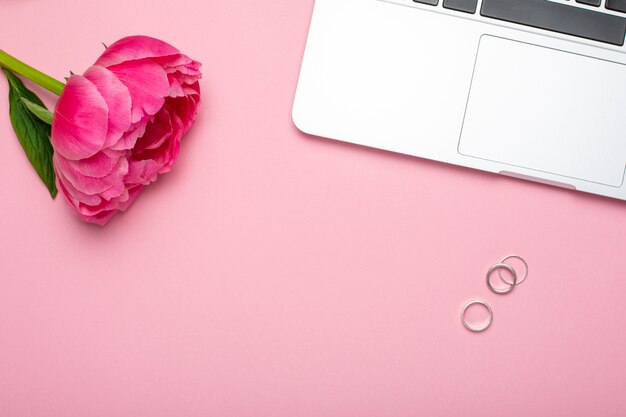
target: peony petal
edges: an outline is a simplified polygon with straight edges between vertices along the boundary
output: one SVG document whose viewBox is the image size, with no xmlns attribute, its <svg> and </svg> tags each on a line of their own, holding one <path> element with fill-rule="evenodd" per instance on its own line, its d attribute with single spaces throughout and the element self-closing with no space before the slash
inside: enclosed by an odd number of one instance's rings
<svg viewBox="0 0 626 417">
<path fill-rule="evenodd" d="M 107 212 L 117 210 L 117 204 L 114 202 L 106 201 L 102 201 L 99 205 L 94 205 L 80 204 L 78 207 L 78 212 L 80 215 L 90 217 L 95 216 L 103 212 Z"/>
<path fill-rule="evenodd" d="M 103 191 L 100 195 L 104 200 L 110 201 L 115 198 L 118 198 L 122 196 L 126 190 L 125 185 L 123 181 L 119 181 L 115 183 L 115 185 L 107 190 Z"/>
<path fill-rule="evenodd" d="M 65 158 L 72 160 L 88 158 L 94 155 L 103 148 L 107 136 L 108 116 L 108 108 L 105 101 L 94 84 L 82 76 L 73 75 L 68 81 L 55 109 L 52 126 L 51 141 L 55 151 L 59 153 Z"/>
<path fill-rule="evenodd" d="M 164 68 L 168 75 L 174 77 L 182 84 L 193 84 L 197 82 L 201 77 L 200 71 L 196 70 L 192 70 L 186 67 L 168 68 L 166 67 Z"/>
<path fill-rule="evenodd" d="M 187 95 L 194 95 L 198 96 L 198 100 L 200 95 L 200 90 L 199 83 L 197 82 L 193 84 L 187 84 L 183 85 L 184 90 Z"/>
<path fill-rule="evenodd" d="M 174 74 L 186 83 L 193 83 L 202 77 L 199 69 L 201 65 L 199 62 L 192 60 L 185 55 L 180 54 L 176 56 L 169 56 L 154 58 L 153 60 L 163 67 L 168 74 Z"/>
<path fill-rule="evenodd" d="M 58 179 L 59 187 L 63 193 L 70 204 L 74 207 L 78 207 L 80 203 L 95 205 L 100 204 L 101 200 L 102 200 L 99 195 L 88 195 L 81 192 L 75 189 L 71 183 L 66 179 L 62 173 L 58 173 L 57 177 Z"/>
<path fill-rule="evenodd" d="M 177 94 L 178 90 L 176 84 L 180 84 L 181 86 L 195 84 L 202 76 L 199 70 L 200 65 L 197 61 L 193 61 L 184 55 L 180 55 L 185 59 L 174 62 L 168 62 L 167 59 L 172 57 L 167 57 L 156 59 L 154 60 L 162 65 L 168 76 L 169 82 L 170 80 L 171 89 L 174 89 L 174 94 L 170 93 L 170 96 L 178 96 L 183 94 Z"/>
<path fill-rule="evenodd" d="M 94 216 L 81 216 L 82 219 L 87 222 L 101 226 L 105 225 L 117 214 L 117 210 L 112 210 L 108 211 L 103 211 Z"/>
<path fill-rule="evenodd" d="M 129 161 L 129 171 L 124 180 L 125 184 L 147 185 L 155 181 L 158 173 L 159 167 L 155 161 L 150 159 L 145 160 L 133 160 Z"/>
<path fill-rule="evenodd" d="M 106 141 L 104 146 L 108 147 L 116 143 L 124 132 L 128 130 L 131 124 L 131 108 L 132 104 L 130 92 L 126 86 L 110 71 L 104 67 L 96 66 L 92 66 L 84 73 L 84 77 L 94 84 L 104 99 L 109 109 L 108 118 L 108 128 Z"/>
<path fill-rule="evenodd" d="M 187 56 L 181 53 L 177 54 L 163 55 L 153 58 L 156 62 L 167 70 L 170 69 L 174 69 L 178 67 L 184 67 L 188 66 L 192 69 L 198 69 L 200 65 L 198 62 L 194 61 Z"/>
<path fill-rule="evenodd" d="M 82 219 L 88 222 L 100 225 L 104 225 L 116 214 L 120 211 L 126 211 L 134 201 L 143 189 L 143 186 L 135 186 L 127 191 L 124 196 L 124 200 L 117 199 L 94 206 L 91 206 L 82 204 L 74 209 Z"/>
<path fill-rule="evenodd" d="M 168 152 L 169 156 L 164 166 L 159 170 L 159 174 L 169 172 L 169 171 L 178 158 L 182 136 L 186 133 L 186 129 L 184 125 L 182 120 L 175 114 L 173 114 L 172 117 L 175 127 L 173 136 L 169 143 L 170 145 Z"/>
<path fill-rule="evenodd" d="M 79 205 L 78 210 L 81 215 L 89 216 L 93 216 L 98 214 L 104 211 L 115 210 L 119 210 L 122 204 L 128 201 L 129 197 L 128 191 L 125 188 L 122 193 L 117 197 L 113 198 L 109 200 L 102 200 L 101 203 L 95 205 L 83 204 Z"/>
<path fill-rule="evenodd" d="M 137 142 L 135 146 L 132 150 L 132 152 L 136 159 L 145 159 L 140 157 L 141 152 L 145 150 L 155 149 L 159 147 L 171 136 L 172 128 L 172 122 L 169 113 L 166 109 L 162 109 L 155 117 L 154 121 L 152 123 L 148 124 L 144 134 Z"/>
<path fill-rule="evenodd" d="M 183 97 L 185 96 L 185 92 L 182 85 L 176 77 L 175 75 L 168 75 L 168 80 L 170 84 L 170 90 L 169 97 Z"/>
<path fill-rule="evenodd" d="M 146 36 L 131 36 L 119 40 L 109 46 L 96 62 L 96 65 L 105 66 L 107 67 L 131 60 L 140 60 L 138 59 L 161 57 L 171 55 L 180 55 L 180 51 L 169 44 L 161 40 Z"/>
<path fill-rule="evenodd" d="M 123 182 L 123 178 L 128 172 L 128 161 L 124 158 L 120 158 L 111 173 L 101 178 L 97 178 L 83 175 L 78 171 L 67 161 L 63 158 L 58 158 L 56 166 L 58 172 L 62 173 L 72 185 L 77 190 L 85 194 L 92 195 L 101 193 L 113 187 L 118 183 Z"/>
<path fill-rule="evenodd" d="M 155 118 L 152 116 L 146 116 L 138 122 L 134 124 L 128 132 L 124 133 L 124 135 L 119 139 L 117 143 L 110 147 L 111 150 L 128 150 L 132 149 L 135 145 L 138 139 L 144 135 L 146 128 L 148 123 L 152 121 Z"/>
<path fill-rule="evenodd" d="M 189 130 L 194 123 L 198 113 L 199 103 L 199 95 L 190 95 L 180 98 L 168 99 L 168 105 L 180 118 L 183 124 L 185 133 Z"/>
<path fill-rule="evenodd" d="M 58 186 L 65 198 L 74 211 L 77 211 L 78 205 L 79 207 L 80 202 L 75 199 L 71 193 L 65 187 L 63 182 L 59 181 L 58 182 Z"/>
<path fill-rule="evenodd" d="M 76 161 L 68 161 L 76 171 L 83 175 L 97 178 L 101 178 L 110 174 L 120 158 L 125 156 L 125 152 L 123 151 L 112 152 L 112 151 L 100 152 L 89 158 Z"/>
<path fill-rule="evenodd" d="M 179 117 L 174 113 L 171 113 L 172 130 L 171 134 L 166 142 L 162 144 L 163 145 L 156 149 L 145 150 L 141 155 L 142 159 L 155 161 L 157 165 L 159 174 L 168 172 L 177 159 L 180 147 L 180 143 L 184 130 L 183 124 Z"/>
<path fill-rule="evenodd" d="M 82 193 L 74 188 L 70 182 L 63 176 L 59 176 L 59 180 L 66 191 L 72 198 L 75 202 L 76 207 L 80 204 L 98 205 L 102 202 L 102 198 L 98 195 L 89 195 Z"/>
<path fill-rule="evenodd" d="M 149 60 L 142 60 L 138 61 L 131 61 L 112 66 L 108 68 L 128 89 L 130 93 L 132 101 L 131 123 L 135 123 L 142 119 L 146 114 L 151 116 L 155 114 L 160 110 L 164 103 L 164 98 L 169 95 L 170 87 L 167 75 L 163 69 L 157 64 Z"/>
<path fill-rule="evenodd" d="M 126 200 L 125 201 L 121 201 L 118 208 L 121 211 L 126 211 L 134 201 L 141 192 L 143 190 L 144 186 L 142 185 L 138 185 L 133 187 L 128 188 L 128 196 Z"/>
</svg>

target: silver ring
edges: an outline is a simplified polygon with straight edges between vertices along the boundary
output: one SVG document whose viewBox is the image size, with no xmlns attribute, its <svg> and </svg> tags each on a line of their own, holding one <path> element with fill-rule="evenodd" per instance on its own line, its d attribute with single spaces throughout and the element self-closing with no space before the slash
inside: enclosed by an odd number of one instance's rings
<svg viewBox="0 0 626 417">
<path fill-rule="evenodd" d="M 475 332 L 482 332 L 486 330 L 491 326 L 493 319 L 493 312 L 491 306 L 487 303 L 483 301 L 479 300 L 474 300 L 467 303 L 463 308 L 461 314 L 461 320 L 464 327 L 470 331 Z M 465 317 L 466 312 L 469 307 L 476 304 L 484 306 L 488 310 L 489 316 L 487 323 L 480 327 L 474 327 L 470 325 L 467 321 Z"/>
<path fill-rule="evenodd" d="M 525 272 L 523 276 L 515 285 L 519 285 L 520 284 L 527 278 L 529 270 L 528 264 L 527 263 L 521 256 L 517 255 L 509 255 L 502 259 L 501 263 L 505 264 L 508 259 L 516 259 L 520 260 L 523 264 L 525 268 Z M 507 284 L 511 285 L 511 283 L 504 279 L 504 278 L 501 274 L 500 270 L 498 268 L 498 275 L 501 280 Z"/>
<path fill-rule="evenodd" d="M 501 295 L 509 293 L 514 289 L 517 284 L 517 275 L 515 271 L 512 267 L 504 263 L 500 263 L 493 266 L 489 269 L 487 273 L 486 278 L 487 285 L 491 291 L 497 294 Z M 500 269 L 506 269 L 512 274 L 513 278 L 513 282 L 512 284 L 502 280 L 504 282 L 510 286 L 504 290 L 500 290 L 493 287 L 491 283 L 491 276 L 493 272 Z"/>
</svg>

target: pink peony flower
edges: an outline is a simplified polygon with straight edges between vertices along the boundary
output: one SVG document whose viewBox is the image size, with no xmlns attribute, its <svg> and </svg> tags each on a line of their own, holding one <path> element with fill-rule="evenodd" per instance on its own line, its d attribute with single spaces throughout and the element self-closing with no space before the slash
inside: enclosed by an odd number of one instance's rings
<svg viewBox="0 0 626 417">
<path fill-rule="evenodd" d="M 110 46 L 83 75 L 71 75 L 56 106 L 52 126 L 51 140 L 54 150 L 53 161 L 60 189 L 79 217 L 88 222 L 104 225 L 118 212 L 126 210 L 145 186 L 155 181 L 158 175 L 169 171 L 178 156 L 181 138 L 194 123 L 200 103 L 200 64 L 163 41 L 143 36 L 135 36 L 122 39 Z"/>
</svg>

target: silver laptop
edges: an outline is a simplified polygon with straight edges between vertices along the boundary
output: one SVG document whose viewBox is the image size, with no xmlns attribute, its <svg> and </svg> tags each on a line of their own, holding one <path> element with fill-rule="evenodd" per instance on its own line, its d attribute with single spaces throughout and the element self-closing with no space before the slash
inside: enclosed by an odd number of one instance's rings
<svg viewBox="0 0 626 417">
<path fill-rule="evenodd" d="M 624 42 L 626 31 L 626 0 L 316 0 L 293 111 L 293 120 L 298 128 L 306 133 L 340 140 L 626 200 L 626 49 Z"/>
</svg>

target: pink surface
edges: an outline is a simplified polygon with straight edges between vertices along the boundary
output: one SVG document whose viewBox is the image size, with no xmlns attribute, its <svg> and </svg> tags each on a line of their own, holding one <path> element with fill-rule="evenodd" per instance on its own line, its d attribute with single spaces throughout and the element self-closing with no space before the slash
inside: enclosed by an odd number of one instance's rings
<svg viewBox="0 0 626 417">
<path fill-rule="evenodd" d="M 277 417 L 312 416 L 625 416 L 623 377 L 626 370 L 626 279 L 626 203 L 624 203 L 301 135 L 291 123 L 290 110 L 314 0 L 249 2 L 225 0 L 162 2 L 146 1 L 66 1 L 6 0 L 1 2 L 0 46 L 59 78 L 86 69 L 101 52 L 100 45 L 129 34 L 145 34 L 165 39 L 203 63 L 204 112 L 183 145 L 179 164 L 140 197 L 134 206 L 103 229 L 77 222 L 61 198 L 53 203 L 26 160 L 9 126 L 5 82 L 0 82 L 0 172 L 3 187 L 0 228 L 0 416 L 150 417 L 171 416 Z M 488 267 L 509 252 L 523 253 L 532 267 L 528 280 L 508 297 L 489 294 L 483 279 Z M 471 334 L 462 327 L 457 314 L 464 303 L 475 296 L 488 300 L 495 310 L 494 324 L 485 334 Z"/>
</svg>

